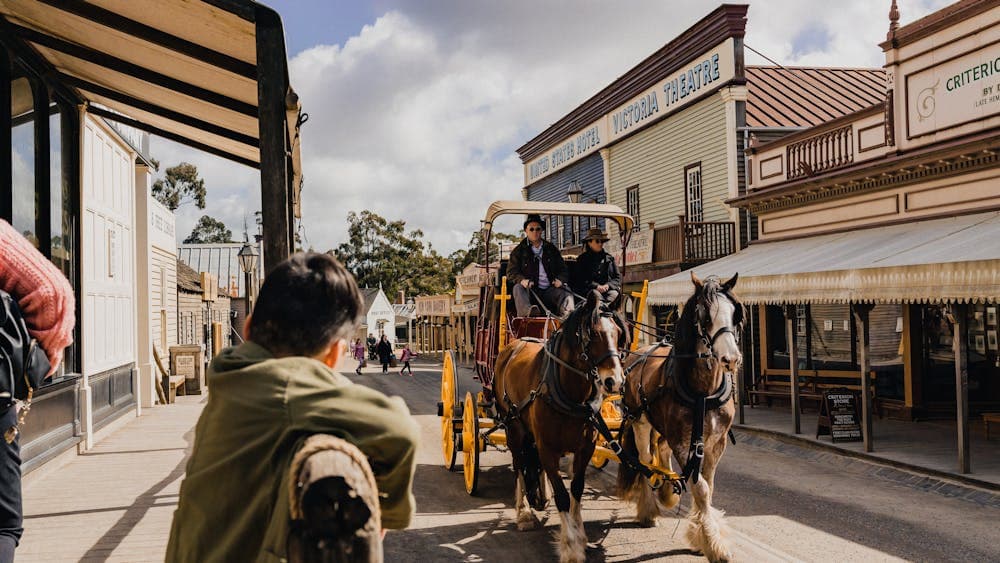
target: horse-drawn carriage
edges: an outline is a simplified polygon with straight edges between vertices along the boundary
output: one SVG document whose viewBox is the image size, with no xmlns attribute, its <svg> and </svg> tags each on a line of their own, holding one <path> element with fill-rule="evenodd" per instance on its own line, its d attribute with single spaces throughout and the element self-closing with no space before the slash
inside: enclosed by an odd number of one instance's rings
<svg viewBox="0 0 1000 563">
<path fill-rule="evenodd" d="M 478 486 L 480 453 L 491 447 L 504 451 L 507 445 L 506 431 L 498 422 L 493 384 L 497 357 L 501 349 L 514 339 L 529 338 L 544 341 L 561 326 L 561 319 L 550 315 L 535 317 L 517 317 L 511 302 L 511 292 L 505 273 L 507 264 L 505 256 L 489 257 L 490 238 L 494 221 L 500 216 L 510 214 L 536 214 L 546 216 L 579 216 L 599 218 L 616 223 L 624 250 L 633 227 L 633 218 L 614 205 L 518 201 L 497 201 L 490 206 L 483 222 L 483 263 L 486 269 L 480 289 L 480 306 L 475 335 L 475 380 L 482 385 L 480 390 L 461 385 L 453 353 L 447 352 L 444 359 L 439 410 L 442 427 L 442 442 L 445 465 L 449 470 L 454 469 L 460 451 L 463 455 L 463 472 L 467 493 L 475 494 Z M 611 394 L 602 403 L 602 414 L 610 429 L 617 430 L 621 422 L 620 412 L 615 403 L 620 397 Z M 601 467 L 618 457 L 608 448 L 605 440 L 601 439 L 592 459 L 594 466 Z M 645 308 L 646 287 L 634 295 L 639 299 L 636 310 L 642 312 Z M 574 265 L 575 256 L 563 256 L 570 268 Z"/>
<path fill-rule="evenodd" d="M 720 453 L 717 430 L 731 425 L 731 385 L 713 362 L 737 348 L 732 325 L 738 303 L 730 293 L 735 278 L 724 285 L 714 278 L 704 284 L 694 276 L 695 294 L 685 311 L 690 335 L 675 348 L 665 340 L 639 351 L 632 336 L 638 334 L 648 286 L 631 295 L 638 298 L 637 319 L 627 322 L 618 310 L 608 310 L 597 291 L 591 291 L 567 317 L 520 317 L 513 313 L 504 257 L 490 258 L 490 237 L 495 219 L 505 214 L 597 217 L 616 224 L 624 253 L 633 228 L 633 218 L 614 205 L 516 201 L 498 201 L 490 205 L 483 223 L 483 260 L 486 270 L 481 286 L 475 345 L 475 384 L 460 377 L 453 352 L 445 352 L 439 407 L 445 468 L 453 470 L 460 450 L 466 491 L 475 495 L 478 486 L 480 454 L 488 448 L 511 452 L 516 479 L 515 500 L 518 529 L 530 529 L 539 523 L 531 509 L 541 510 L 547 502 L 545 480 L 547 476 L 562 523 L 561 553 L 563 560 L 582 561 L 586 541 L 579 506 L 587 463 L 601 467 L 611 460 L 620 461 L 619 485 L 622 493 L 636 503 L 640 522 L 648 524 L 674 504 L 692 471 L 697 485 L 704 449 L 714 451 L 706 476 L 709 483 Z M 723 553 L 709 545 L 718 534 L 704 531 L 714 527 L 712 508 L 697 500 L 711 498 L 702 479 L 692 517 L 692 528 L 702 535 L 691 542 L 708 552 Z M 678 409 L 700 412 L 684 402 L 689 394 L 700 402 L 704 419 L 706 397 L 714 418 L 704 442 L 689 422 L 667 429 L 660 421 L 676 419 Z M 687 362 L 685 369 L 694 374 L 696 365 L 708 377 L 695 386 L 723 384 L 715 394 L 681 384 L 667 365 Z M 558 469 L 561 456 L 573 453 L 570 496 Z M 678 432 L 691 438 L 690 450 L 680 451 Z M 671 455 L 686 467 L 683 476 L 671 470 Z M 619 405 L 631 401 L 626 422 Z M 727 370 L 737 364 L 726 359 Z M 679 387 L 686 396 L 672 392 Z"/>
</svg>

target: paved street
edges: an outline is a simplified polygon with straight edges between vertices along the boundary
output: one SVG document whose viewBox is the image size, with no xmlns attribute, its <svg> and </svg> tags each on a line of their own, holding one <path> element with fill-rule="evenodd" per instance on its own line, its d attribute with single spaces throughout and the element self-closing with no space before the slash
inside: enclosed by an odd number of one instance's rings
<svg viewBox="0 0 1000 563">
<path fill-rule="evenodd" d="M 983 494 L 980 502 L 954 498 L 874 475 L 869 466 L 811 462 L 799 448 L 754 437 L 728 449 L 717 481 L 716 504 L 727 511 L 734 551 L 740 561 L 871 561 L 875 560 L 968 561 L 996 560 L 996 522 L 1000 520 L 998 495 Z M 181 397 L 176 405 L 150 409 L 100 443 L 92 452 L 31 480 L 25 490 L 26 532 L 18 554 L 18 561 L 162 561 L 186 452 L 204 397 Z M 414 378 L 378 374 L 372 367 L 354 380 L 405 398 L 424 429 L 415 484 L 419 510 L 411 530 L 392 532 L 386 538 L 387 561 L 554 561 L 558 519 L 550 508 L 545 514 L 543 530 L 516 532 L 511 505 L 513 483 L 508 454 L 490 453 L 483 456 L 485 466 L 477 498 L 465 494 L 460 473 L 448 473 L 441 464 L 437 403 L 440 364 L 419 361 Z M 590 545 L 589 561 L 701 561 L 683 544 L 683 525 L 667 517 L 656 530 L 635 527 L 631 509 L 612 497 L 613 464 L 605 472 L 591 469 L 583 509 Z"/>
<path fill-rule="evenodd" d="M 1000 521 L 1000 504 L 987 505 L 953 498 L 872 476 L 871 468 L 854 464 L 840 468 L 808 461 L 797 447 L 756 438 L 728 449 L 717 478 L 716 505 L 727 512 L 734 552 L 740 561 L 878 561 L 901 560 L 938 561 L 996 561 L 996 522 Z M 448 473 L 441 464 L 439 419 L 435 415 L 439 394 L 439 365 L 421 362 L 413 379 L 370 373 L 352 379 L 388 393 L 404 396 L 424 429 L 416 483 L 418 515 L 411 530 L 389 533 L 386 542 L 388 561 L 554 561 L 558 519 L 550 503 L 542 531 L 518 532 L 513 524 L 513 476 L 509 466 L 509 454 L 485 453 L 478 497 L 466 495 L 460 472 Z M 591 468 L 583 509 L 590 546 L 587 560 L 625 562 L 656 561 L 704 561 L 687 549 L 683 537 L 685 523 L 667 517 L 655 530 L 635 526 L 632 509 L 612 497 L 615 463 L 601 471 Z M 680 506 L 686 511 L 687 495 Z"/>
</svg>

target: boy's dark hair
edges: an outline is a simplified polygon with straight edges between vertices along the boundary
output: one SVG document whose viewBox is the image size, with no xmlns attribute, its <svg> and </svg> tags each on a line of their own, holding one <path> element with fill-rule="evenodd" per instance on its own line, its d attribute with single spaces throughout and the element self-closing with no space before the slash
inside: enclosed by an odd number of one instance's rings
<svg viewBox="0 0 1000 563">
<path fill-rule="evenodd" d="M 361 320 L 363 299 L 354 278 L 332 255 L 315 253 L 297 253 L 277 266 L 266 276 L 252 312 L 249 328 L 250 339 L 276 355 L 297 355 L 312 356 L 320 352 L 334 340 L 346 337 L 354 331 Z"/>
</svg>

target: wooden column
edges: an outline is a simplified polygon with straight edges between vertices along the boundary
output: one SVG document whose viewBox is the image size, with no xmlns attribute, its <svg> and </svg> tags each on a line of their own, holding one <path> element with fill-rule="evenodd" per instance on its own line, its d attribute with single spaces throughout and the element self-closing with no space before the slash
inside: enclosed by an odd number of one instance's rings
<svg viewBox="0 0 1000 563">
<path fill-rule="evenodd" d="M 256 30 L 257 75 L 259 123 L 261 198 L 265 275 L 289 256 L 292 246 L 289 233 L 292 228 L 287 167 L 286 116 L 285 100 L 287 87 L 286 80 L 284 41 L 280 23 L 270 10 L 257 10 Z"/>
<path fill-rule="evenodd" d="M 470 313 L 466 312 L 464 318 L 464 324 L 465 344 L 464 348 L 465 352 L 465 363 L 469 363 L 472 350 L 472 344 L 470 326 Z"/>
<path fill-rule="evenodd" d="M 971 471 L 968 419 L 968 369 L 967 358 L 968 326 L 967 322 L 968 304 L 956 304 L 951 307 L 950 320 L 954 326 L 953 337 L 953 346 L 955 358 L 956 403 L 958 458 L 958 468 L 961 473 L 970 473 Z"/>
<path fill-rule="evenodd" d="M 429 318 L 430 336 L 430 350 L 432 354 L 437 355 L 437 349 L 436 344 L 437 336 L 436 317 L 432 316 Z"/>
<path fill-rule="evenodd" d="M 874 305 L 868 304 L 852 304 L 852 310 L 858 336 L 858 363 L 861 372 L 862 434 L 865 452 L 873 452 L 872 413 L 872 397 L 870 373 L 871 369 L 870 358 L 870 330 L 869 315 Z"/>
<path fill-rule="evenodd" d="M 42 80 L 31 77 L 30 81 L 33 99 L 34 165 L 35 200 L 37 208 L 34 228 L 40 251 L 46 258 L 51 259 L 51 238 L 52 230 L 50 161 L 51 155 L 49 103 L 49 95 L 48 90 Z"/>
<path fill-rule="evenodd" d="M 791 405 L 793 416 L 793 429 L 795 434 L 801 434 L 800 400 L 799 395 L 798 364 L 796 334 L 797 332 L 797 318 L 795 305 L 785 305 L 786 340 L 789 352 L 790 394 Z"/>
</svg>

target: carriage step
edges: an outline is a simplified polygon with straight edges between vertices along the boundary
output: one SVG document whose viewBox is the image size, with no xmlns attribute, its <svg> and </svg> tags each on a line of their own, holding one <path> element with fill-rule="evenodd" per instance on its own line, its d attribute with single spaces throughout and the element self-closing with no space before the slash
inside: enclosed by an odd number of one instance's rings
<svg viewBox="0 0 1000 563">
<path fill-rule="evenodd" d="M 443 417 L 444 415 L 444 406 L 443 402 L 438 402 L 437 405 L 437 416 L 439 417 Z"/>
</svg>

